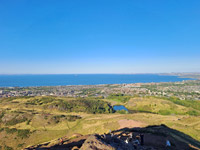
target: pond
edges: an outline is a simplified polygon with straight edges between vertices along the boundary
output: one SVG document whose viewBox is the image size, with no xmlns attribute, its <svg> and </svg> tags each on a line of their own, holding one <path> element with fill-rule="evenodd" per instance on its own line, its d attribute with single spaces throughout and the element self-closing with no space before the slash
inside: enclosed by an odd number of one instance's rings
<svg viewBox="0 0 200 150">
<path fill-rule="evenodd" d="M 114 105 L 113 108 L 115 111 L 122 110 L 128 111 L 128 110 L 125 106 L 121 105 Z"/>
</svg>

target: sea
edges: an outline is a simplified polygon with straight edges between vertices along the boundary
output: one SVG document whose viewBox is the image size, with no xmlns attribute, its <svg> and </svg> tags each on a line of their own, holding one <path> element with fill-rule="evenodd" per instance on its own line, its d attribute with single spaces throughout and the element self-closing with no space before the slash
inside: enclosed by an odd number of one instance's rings
<svg viewBox="0 0 200 150">
<path fill-rule="evenodd" d="M 0 75 L 0 87 L 20 87 L 41 86 L 55 86 L 76 85 L 87 85 L 108 84 L 116 84 L 137 83 L 141 83 L 160 82 L 173 82 L 187 80 L 193 80 L 189 78 L 181 78 L 177 76 L 162 75 L 154 74 L 58 74 L 54 75 L 50 74 L 52 75 Z"/>
</svg>

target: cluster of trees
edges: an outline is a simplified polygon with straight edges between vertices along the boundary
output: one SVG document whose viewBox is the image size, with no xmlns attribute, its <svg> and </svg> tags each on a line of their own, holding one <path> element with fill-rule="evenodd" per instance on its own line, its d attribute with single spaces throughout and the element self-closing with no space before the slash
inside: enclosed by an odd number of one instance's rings
<svg viewBox="0 0 200 150">
<path fill-rule="evenodd" d="M 78 100 L 70 100 L 66 101 L 62 100 L 58 100 L 54 102 L 47 107 L 51 108 L 56 107 L 58 109 L 62 111 L 73 112 L 79 112 L 94 113 L 92 114 L 99 113 L 113 113 L 114 111 L 111 105 L 107 102 L 100 100 L 95 100 L 82 99 Z"/>
</svg>

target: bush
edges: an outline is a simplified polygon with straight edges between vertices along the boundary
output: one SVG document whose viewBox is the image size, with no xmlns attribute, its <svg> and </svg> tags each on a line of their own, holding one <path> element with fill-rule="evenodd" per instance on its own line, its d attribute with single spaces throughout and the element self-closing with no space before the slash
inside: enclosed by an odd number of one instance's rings
<svg viewBox="0 0 200 150">
<path fill-rule="evenodd" d="M 29 129 L 19 129 L 21 130 L 17 130 L 17 136 L 23 139 L 24 138 L 28 138 L 30 134 L 31 133 Z"/>
<path fill-rule="evenodd" d="M 20 148 L 21 146 L 22 148 L 25 143 L 21 143 L 23 144 L 19 144 L 16 146 Z"/>
<path fill-rule="evenodd" d="M 31 121 L 31 119 L 29 119 L 26 123 L 26 125 L 29 125 Z"/>
<path fill-rule="evenodd" d="M 0 114 L 0 123 L 1 121 L 1 120 L 4 116 L 5 112 L 3 110 Z"/>
<path fill-rule="evenodd" d="M 122 114 L 128 114 L 128 111 L 124 110 L 118 110 L 115 112 Z"/>
<path fill-rule="evenodd" d="M 56 115 L 58 116 L 53 116 L 52 119 L 53 119 L 55 123 L 59 123 L 60 121 L 60 119 L 65 120 L 72 122 L 78 120 L 76 119 L 81 119 L 81 117 L 76 115 Z"/>
<path fill-rule="evenodd" d="M 67 118 L 67 120 L 72 122 L 78 120 L 76 119 L 81 119 L 81 117 L 79 116 L 72 115 L 68 115 Z"/>
<path fill-rule="evenodd" d="M 15 125 L 19 123 L 20 123 L 24 122 L 28 119 L 24 117 L 21 119 L 17 119 L 16 117 L 11 120 L 7 122 L 6 121 L 6 125 Z"/>
<path fill-rule="evenodd" d="M 16 128 L 11 128 L 11 129 L 6 127 L 5 130 L 7 134 L 12 134 L 18 131 L 17 130 Z"/>
<path fill-rule="evenodd" d="M 200 113 L 194 110 L 190 111 L 189 110 L 186 114 L 193 116 L 199 116 L 200 114 Z"/>
<path fill-rule="evenodd" d="M 114 111 L 112 107 L 109 103 L 101 100 L 95 100 L 79 99 L 81 100 L 76 100 L 66 101 L 60 100 L 56 102 L 49 106 L 47 107 L 56 108 L 61 111 L 74 112 L 79 112 L 94 113 L 92 114 L 99 113 L 113 113 Z"/>
<path fill-rule="evenodd" d="M 4 150 L 13 150 L 13 148 L 6 145 L 4 145 Z"/>
<path fill-rule="evenodd" d="M 4 129 L 5 128 L 0 128 L 0 132 L 2 132 Z"/>
</svg>

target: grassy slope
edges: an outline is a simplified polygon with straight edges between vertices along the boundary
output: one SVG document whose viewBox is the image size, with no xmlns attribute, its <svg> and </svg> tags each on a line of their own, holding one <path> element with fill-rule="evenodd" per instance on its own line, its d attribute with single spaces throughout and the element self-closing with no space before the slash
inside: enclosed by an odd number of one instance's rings
<svg viewBox="0 0 200 150">
<path fill-rule="evenodd" d="M 179 105 L 171 101 L 159 98 L 149 97 L 145 97 L 147 98 L 133 98 L 129 100 L 126 104 L 126 107 L 131 110 L 147 111 L 148 112 L 157 113 L 163 115 L 186 115 L 190 113 L 188 112 L 194 111 L 198 114 L 200 115 L 200 111 L 195 109 L 191 107 L 186 107 L 182 105 Z"/>
<path fill-rule="evenodd" d="M 173 114 L 168 115 L 164 115 L 148 113 L 122 114 L 92 114 L 69 112 L 71 113 L 62 112 L 55 109 L 45 109 L 41 106 L 30 105 L 26 105 L 26 102 L 35 98 L 30 98 L 26 99 L 22 98 L 20 98 L 10 101 L 4 101 L 0 103 L 0 108 L 6 109 L 12 109 L 5 112 L 10 113 L 14 111 L 19 111 L 23 112 L 27 115 L 29 111 L 33 111 L 38 114 L 31 116 L 31 120 L 29 124 L 27 124 L 27 121 L 14 125 L 8 126 L 9 128 L 26 129 L 30 129 L 30 137 L 22 139 L 17 136 L 17 133 L 7 134 L 6 131 L 1 131 L 0 138 L 0 146 L 5 144 L 12 147 L 16 149 L 17 145 L 24 143 L 23 147 L 40 143 L 54 139 L 65 135 L 69 137 L 74 133 L 88 134 L 91 133 L 102 133 L 107 132 L 111 129 L 112 130 L 118 129 L 119 127 L 118 121 L 124 119 L 129 119 L 141 122 L 145 125 L 152 125 L 165 124 L 170 127 L 176 129 L 189 135 L 198 140 L 200 140 L 200 120 L 198 116 L 193 116 L 185 115 L 185 112 L 193 108 L 189 108 L 179 105 L 175 104 L 167 100 L 154 98 L 133 98 L 126 102 L 125 105 L 128 109 L 137 110 L 149 109 L 149 111 L 157 113 L 161 110 L 170 110 Z M 56 124 L 54 120 L 51 120 L 51 116 L 60 115 L 77 115 L 83 118 L 72 122 L 62 120 Z M 109 99 L 105 101 L 112 101 L 113 105 L 117 101 L 113 101 Z M 44 114 L 50 114 L 45 120 Z M 1 128 L 5 128 L 5 125 L 1 123 Z M 72 98 L 63 98 L 66 100 L 72 100 Z M 116 103 L 124 104 L 120 101 Z M 19 146 L 17 149 L 22 149 Z M 29 113 L 32 114 L 32 112 Z"/>
</svg>

